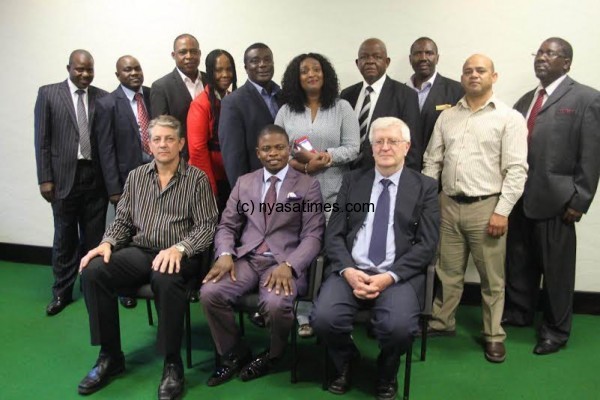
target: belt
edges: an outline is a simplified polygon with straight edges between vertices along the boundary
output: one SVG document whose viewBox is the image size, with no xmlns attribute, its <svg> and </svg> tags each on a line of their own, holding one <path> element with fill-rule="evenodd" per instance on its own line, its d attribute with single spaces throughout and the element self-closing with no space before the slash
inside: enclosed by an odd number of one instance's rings
<svg viewBox="0 0 600 400">
<path fill-rule="evenodd" d="M 485 200 L 492 197 L 496 197 L 500 195 L 500 193 L 496 193 L 494 194 L 479 196 L 475 196 L 473 197 L 461 195 L 451 196 L 447 196 L 449 197 L 456 202 L 460 204 L 469 204 Z"/>
</svg>

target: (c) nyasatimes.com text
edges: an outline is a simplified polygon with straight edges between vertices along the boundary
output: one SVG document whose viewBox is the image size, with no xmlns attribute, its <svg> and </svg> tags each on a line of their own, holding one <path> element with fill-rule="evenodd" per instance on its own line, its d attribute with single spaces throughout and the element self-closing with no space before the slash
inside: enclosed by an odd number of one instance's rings
<svg viewBox="0 0 600 400">
<path fill-rule="evenodd" d="M 270 215 L 274 213 L 307 212 L 339 212 L 342 208 L 347 212 L 374 212 L 376 206 L 372 203 L 347 203 L 342 206 L 336 203 L 332 203 L 310 202 L 304 201 L 286 202 L 282 203 L 278 202 L 273 204 L 269 203 L 257 202 L 252 201 L 246 202 L 238 201 L 236 208 L 238 214 L 252 214 L 256 212 L 263 214 L 264 213 Z"/>
</svg>

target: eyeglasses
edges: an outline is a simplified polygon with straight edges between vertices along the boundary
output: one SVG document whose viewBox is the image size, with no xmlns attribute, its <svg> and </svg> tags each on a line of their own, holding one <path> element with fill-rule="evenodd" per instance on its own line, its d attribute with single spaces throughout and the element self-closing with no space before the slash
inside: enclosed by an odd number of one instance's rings
<svg viewBox="0 0 600 400">
<path fill-rule="evenodd" d="M 400 145 L 402 143 L 406 142 L 406 140 L 392 139 L 380 139 L 373 142 L 373 146 L 379 147 L 383 147 L 386 143 L 387 144 L 392 147 L 396 147 Z"/>
<path fill-rule="evenodd" d="M 536 58 L 538 57 L 545 56 L 549 59 L 559 58 L 567 58 L 567 57 L 552 50 L 544 51 L 539 49 L 536 53 L 532 53 L 531 55 Z"/>
</svg>

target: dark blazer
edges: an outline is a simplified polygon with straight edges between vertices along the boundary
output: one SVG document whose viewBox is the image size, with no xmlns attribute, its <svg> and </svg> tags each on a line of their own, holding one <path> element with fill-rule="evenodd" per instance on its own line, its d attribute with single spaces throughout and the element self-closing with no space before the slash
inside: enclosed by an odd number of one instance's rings
<svg viewBox="0 0 600 400">
<path fill-rule="evenodd" d="M 266 125 L 274 123 L 274 119 L 263 99 L 251 82 L 247 80 L 245 84 L 222 100 L 218 133 L 221 151 L 223 158 L 225 170 L 229 183 L 233 188 L 239 176 L 263 167 L 256 155 L 257 136 Z"/>
<path fill-rule="evenodd" d="M 403 281 L 409 281 L 414 287 L 422 306 L 426 268 L 436 254 L 439 236 L 440 214 L 438 199 L 438 186 L 437 181 L 405 167 L 401 174 L 397 192 L 394 219 L 394 230 L 396 253 L 395 262 L 390 269 Z M 333 211 L 326 230 L 325 241 L 325 250 L 331 263 L 333 273 L 339 273 L 342 269 L 356 265 L 351 254 L 357 233 L 366 220 L 368 210 L 346 212 L 346 204 L 352 205 L 369 203 L 375 175 L 374 168 L 354 170 L 345 175 L 336 202 L 338 209 Z"/>
<path fill-rule="evenodd" d="M 232 190 L 215 235 L 215 256 L 228 251 L 237 259 L 242 258 L 255 249 L 265 240 L 278 263 L 288 261 L 292 266 L 296 278 L 300 280 L 313 260 L 320 252 L 325 224 L 324 212 L 314 207 L 302 207 L 303 202 L 310 205 L 323 204 L 319 182 L 313 177 L 298 172 L 290 167 L 279 189 L 276 205 L 287 208 L 280 210 L 275 209 L 266 227 L 264 214 L 258 210 L 262 197 L 263 179 L 264 173 L 262 168 L 241 176 Z M 295 193 L 295 198 L 289 198 L 289 193 Z"/>
<path fill-rule="evenodd" d="M 443 110 L 449 106 L 455 106 L 460 99 L 465 95 L 461 83 L 445 77 L 438 73 L 423 106 L 421 111 L 422 129 L 422 136 L 419 142 L 422 144 L 421 151 L 421 158 L 424 153 L 431 137 L 436 121 Z"/>
<path fill-rule="evenodd" d="M 404 121 L 409 127 L 411 134 L 411 146 L 405 162 L 408 167 L 418 171 L 421 171 L 421 157 L 422 153 L 420 140 L 421 136 L 420 131 L 420 113 L 418 103 L 418 97 L 415 91 L 410 88 L 406 85 L 392 79 L 388 76 L 385 80 L 380 94 L 372 114 L 371 122 L 378 118 L 387 116 L 396 117 Z M 360 153 L 362 155 L 356 167 L 374 167 L 374 161 L 371 146 L 367 136 L 361 145 Z M 342 91 L 340 97 L 348 101 L 354 110 L 364 83 L 361 82 L 346 88 Z"/>
<path fill-rule="evenodd" d="M 39 87 L 34 113 L 35 148 L 38 183 L 53 182 L 55 186 L 54 193 L 56 199 L 64 199 L 70 192 L 74 182 L 77 165 L 79 141 L 79 130 L 74 105 L 67 81 Z M 109 93 L 92 85 L 88 87 L 88 121 L 90 129 L 90 139 L 92 154 L 92 160 L 97 171 L 97 178 L 96 182 L 101 190 L 103 186 L 101 170 L 99 165 L 97 144 L 92 133 L 94 124 L 94 113 L 97 100 Z"/>
<path fill-rule="evenodd" d="M 138 123 L 132 110 L 128 99 L 120 84 L 116 90 L 98 101 L 96 105 L 95 116 L 94 134 L 98 143 L 99 159 L 108 195 L 121 194 L 127 177 L 130 171 L 143 164 L 142 149 Z M 150 113 L 150 91 L 149 87 L 143 87 L 144 104 L 148 113 Z"/>
<path fill-rule="evenodd" d="M 600 92 L 566 77 L 548 99 L 539 111 L 531 137 L 528 156 L 529 171 L 523 196 L 524 214 L 531 219 L 546 219 L 562 214 L 567 206 L 584 213 L 588 211 L 596 191 L 600 174 Z M 525 116 L 533 100 L 535 90 L 525 94 L 513 107 Z"/>
<path fill-rule="evenodd" d="M 161 115 L 170 115 L 178 119 L 181 124 L 184 135 L 187 140 L 187 115 L 192 98 L 176 67 L 174 70 L 156 81 L 152 84 L 151 97 L 151 114 L 153 119 Z M 187 141 L 182 153 L 185 159 L 188 160 Z M 205 72 L 200 72 L 202 84 L 205 84 Z"/>
</svg>

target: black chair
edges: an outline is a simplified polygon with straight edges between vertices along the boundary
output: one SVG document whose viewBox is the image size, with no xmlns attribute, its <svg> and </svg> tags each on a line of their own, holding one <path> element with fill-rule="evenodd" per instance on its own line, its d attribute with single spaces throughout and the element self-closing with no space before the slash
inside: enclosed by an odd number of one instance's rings
<svg viewBox="0 0 600 400">
<path fill-rule="evenodd" d="M 298 303 L 301 301 L 313 302 L 315 299 L 322 282 L 323 272 L 325 262 L 324 257 L 321 255 L 314 260 L 309 269 L 308 274 L 308 284 L 307 293 L 303 296 L 299 296 L 295 299 L 293 309 L 294 319 L 294 323 L 291 334 L 292 356 L 291 377 L 291 383 L 297 383 L 297 365 L 298 361 L 297 342 L 297 331 L 298 327 L 297 320 L 297 313 Z M 241 336 L 245 335 L 244 320 L 244 314 L 257 312 L 259 300 L 258 293 L 254 292 L 245 295 L 240 298 L 233 309 L 238 312 L 238 317 Z"/>
</svg>

